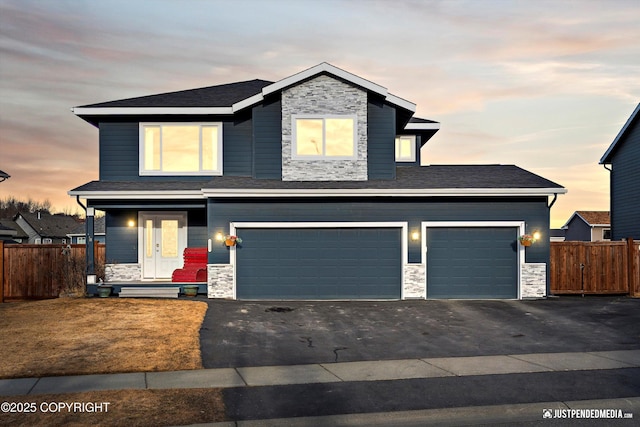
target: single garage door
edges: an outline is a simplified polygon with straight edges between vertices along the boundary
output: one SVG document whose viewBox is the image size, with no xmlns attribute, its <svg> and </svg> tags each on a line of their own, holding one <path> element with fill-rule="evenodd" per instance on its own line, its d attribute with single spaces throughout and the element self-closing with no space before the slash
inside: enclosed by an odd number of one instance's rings
<svg viewBox="0 0 640 427">
<path fill-rule="evenodd" d="M 236 231 L 243 239 L 242 245 L 236 248 L 236 294 L 239 299 L 399 299 L 401 294 L 401 228 L 358 228 L 241 228 Z"/>
<path fill-rule="evenodd" d="M 509 227 L 429 227 L 426 232 L 427 240 L 427 298 L 463 298 L 483 299 L 496 298 L 510 299 L 517 298 L 518 282 L 517 228 Z"/>
</svg>

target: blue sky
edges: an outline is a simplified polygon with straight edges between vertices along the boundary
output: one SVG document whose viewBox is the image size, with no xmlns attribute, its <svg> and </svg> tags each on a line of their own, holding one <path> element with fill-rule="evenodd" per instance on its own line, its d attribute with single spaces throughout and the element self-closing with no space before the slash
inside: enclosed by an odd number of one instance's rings
<svg viewBox="0 0 640 427">
<path fill-rule="evenodd" d="M 423 157 L 428 164 L 515 164 L 563 185 L 570 191 L 559 198 L 551 213 L 553 226 L 561 226 L 575 210 L 608 210 L 608 173 L 597 163 L 640 100 L 640 2 L 629 0 L 534 1 L 498 0 L 456 1 L 369 0 L 197 1 L 81 1 L 0 1 L 0 168 L 13 177 L 0 185 L 0 197 L 14 196 L 39 200 L 49 199 L 57 210 L 77 211 L 76 201 L 65 194 L 70 189 L 97 178 L 97 130 L 69 112 L 72 106 L 251 79 L 278 80 L 325 61 L 386 87 L 391 93 L 417 103 L 417 116 L 441 121 L 441 129 L 424 148 Z"/>
</svg>

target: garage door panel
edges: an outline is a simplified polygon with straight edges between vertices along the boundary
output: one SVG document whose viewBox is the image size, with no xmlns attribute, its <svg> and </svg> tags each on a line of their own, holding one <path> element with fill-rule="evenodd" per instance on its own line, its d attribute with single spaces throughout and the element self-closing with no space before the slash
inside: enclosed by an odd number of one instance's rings
<svg viewBox="0 0 640 427">
<path fill-rule="evenodd" d="M 435 227 L 427 229 L 427 298 L 517 298 L 518 278 L 517 245 L 516 246 L 517 228 L 511 227 Z"/>
<path fill-rule="evenodd" d="M 318 228 L 314 229 L 280 228 L 244 228 L 237 230 L 243 239 L 243 244 L 236 248 L 236 275 L 237 297 L 243 299 L 346 299 L 369 298 L 398 299 L 401 292 L 401 228 L 349 228 Z"/>
</svg>

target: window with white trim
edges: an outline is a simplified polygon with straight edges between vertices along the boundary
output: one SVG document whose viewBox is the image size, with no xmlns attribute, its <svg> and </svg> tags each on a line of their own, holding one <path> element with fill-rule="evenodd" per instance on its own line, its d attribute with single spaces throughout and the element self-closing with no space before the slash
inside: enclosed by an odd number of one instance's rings
<svg viewBox="0 0 640 427">
<path fill-rule="evenodd" d="M 357 121 L 355 115 L 335 115 L 325 116 L 303 115 L 292 115 L 292 159 L 329 159 L 336 160 L 356 158 L 356 137 Z"/>
<path fill-rule="evenodd" d="M 53 242 L 51 238 L 44 238 L 43 240 L 42 238 L 42 243 L 45 244 L 52 244 Z"/>
<path fill-rule="evenodd" d="M 411 136 L 397 136 L 395 139 L 395 154 L 396 162 L 416 162 L 416 139 L 415 134 Z"/>
<path fill-rule="evenodd" d="M 222 175 L 222 123 L 140 123 L 140 175 Z"/>
<path fill-rule="evenodd" d="M 86 237 L 84 236 L 80 236 L 78 237 L 77 238 L 77 242 L 75 243 L 80 244 L 86 244 Z"/>
</svg>

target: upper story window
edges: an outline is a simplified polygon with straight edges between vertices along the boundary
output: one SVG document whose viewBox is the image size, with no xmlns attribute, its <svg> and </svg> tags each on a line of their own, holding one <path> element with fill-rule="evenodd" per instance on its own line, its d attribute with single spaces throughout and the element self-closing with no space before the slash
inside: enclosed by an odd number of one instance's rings
<svg viewBox="0 0 640 427">
<path fill-rule="evenodd" d="M 395 154 L 396 162 L 416 162 L 416 136 L 398 136 L 395 140 Z"/>
<path fill-rule="evenodd" d="M 356 158 L 356 115 L 338 115 L 324 116 L 292 115 L 293 148 L 292 159 L 329 159 L 336 160 Z"/>
<path fill-rule="evenodd" d="M 222 123 L 140 123 L 140 175 L 222 175 Z"/>
</svg>

